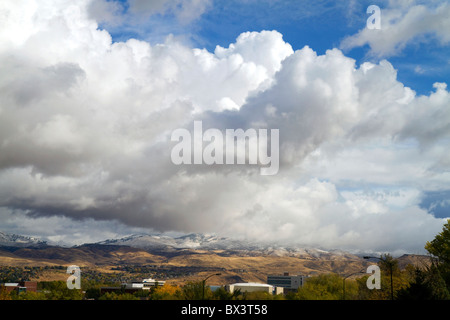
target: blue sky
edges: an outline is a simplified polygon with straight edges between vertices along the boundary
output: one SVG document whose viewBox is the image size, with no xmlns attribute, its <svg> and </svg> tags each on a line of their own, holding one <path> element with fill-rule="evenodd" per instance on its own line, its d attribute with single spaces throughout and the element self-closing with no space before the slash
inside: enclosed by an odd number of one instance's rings
<svg viewBox="0 0 450 320">
<path fill-rule="evenodd" d="M 123 41 L 130 38 L 159 42 L 170 34 L 183 38 L 193 47 L 205 48 L 212 53 L 217 45 L 225 47 L 234 42 L 239 34 L 248 31 L 277 30 L 282 34 L 284 39 L 296 50 L 309 46 L 320 55 L 330 49 L 339 47 L 344 38 L 355 34 L 366 26 L 366 22 L 370 15 L 366 11 L 368 6 L 376 4 L 380 7 L 382 20 L 384 8 L 390 9 L 391 5 L 388 1 L 317 1 L 273 0 L 257 1 L 253 0 L 243 1 L 216 1 L 211 0 L 203 13 L 186 23 L 181 24 L 173 10 L 143 15 L 143 19 L 132 19 L 116 25 L 100 24 L 113 35 L 113 41 Z M 400 52 L 379 57 L 370 55 L 370 45 L 344 50 L 346 55 L 356 60 L 358 65 L 367 61 L 377 62 L 381 59 L 388 59 L 398 71 L 398 79 L 419 94 L 430 94 L 434 82 L 444 82 L 450 78 L 450 46 L 439 43 L 433 33 L 425 32 L 412 39 Z M 120 0 L 120 12 L 123 17 L 129 16 L 129 3 L 125 0 Z M 413 5 L 424 5 L 433 8 L 444 2 L 426 1 L 415 1 Z"/>
</svg>

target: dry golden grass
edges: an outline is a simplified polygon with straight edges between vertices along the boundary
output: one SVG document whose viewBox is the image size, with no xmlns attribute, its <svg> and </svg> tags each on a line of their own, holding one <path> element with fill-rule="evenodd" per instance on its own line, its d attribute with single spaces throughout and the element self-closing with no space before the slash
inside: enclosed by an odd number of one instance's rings
<svg viewBox="0 0 450 320">
<path fill-rule="evenodd" d="M 207 284 L 216 285 L 238 282 L 266 282 L 268 274 L 282 274 L 286 272 L 293 274 L 311 275 L 325 273 L 337 273 L 341 275 L 346 275 L 360 271 L 372 263 L 352 255 L 342 256 L 327 256 L 320 258 L 308 256 L 303 257 L 266 255 L 252 256 L 240 254 L 231 254 L 221 251 L 184 250 L 173 256 L 167 256 L 163 253 L 152 253 L 138 249 L 126 247 L 109 247 L 94 246 L 90 247 L 68 248 L 51 248 L 35 250 L 29 249 L 21 249 L 14 252 L 0 250 L 0 265 L 7 266 L 54 266 L 58 265 L 67 266 L 73 264 L 83 267 L 93 268 L 102 273 L 115 272 L 111 268 L 118 265 L 159 265 L 167 267 L 203 267 L 209 271 L 194 273 L 188 277 L 168 279 L 167 283 L 181 285 L 189 281 L 199 281 L 211 274 L 211 270 L 216 270 L 222 275 L 210 278 Z M 38 281 L 63 280 L 67 279 L 67 274 L 62 270 L 53 270 L 46 273 Z M 405 264 L 424 260 L 424 256 L 416 256 L 410 255 L 398 260 L 403 268 Z"/>
</svg>

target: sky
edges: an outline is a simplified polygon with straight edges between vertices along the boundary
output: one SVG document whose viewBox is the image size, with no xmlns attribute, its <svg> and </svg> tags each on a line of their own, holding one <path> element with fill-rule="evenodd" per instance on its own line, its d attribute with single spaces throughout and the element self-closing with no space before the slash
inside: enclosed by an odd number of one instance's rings
<svg viewBox="0 0 450 320">
<path fill-rule="evenodd" d="M 450 213 L 450 92 L 450 1 L 299 1 L 139 0 L 6 0 L 0 2 L 0 208 L 0 231 L 39 237 L 54 243 L 73 245 L 142 233 L 212 233 L 222 236 L 353 252 L 424 253 L 424 245 L 440 232 Z M 171 161 L 172 133 L 179 128 L 193 129 L 193 122 L 201 120 L 205 129 L 279 129 L 279 170 L 276 175 L 261 176 L 257 165 L 176 165 Z M 380 9 L 378 17 L 366 10 L 373 4 Z M 368 22 L 380 18 L 380 28 L 371 28 Z"/>
</svg>

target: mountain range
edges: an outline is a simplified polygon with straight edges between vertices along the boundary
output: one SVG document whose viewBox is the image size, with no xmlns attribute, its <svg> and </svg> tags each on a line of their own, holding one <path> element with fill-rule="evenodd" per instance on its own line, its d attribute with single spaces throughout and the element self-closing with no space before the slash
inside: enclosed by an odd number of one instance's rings
<svg viewBox="0 0 450 320">
<path fill-rule="evenodd" d="M 190 277 L 175 278 L 171 280 L 177 283 L 185 281 L 201 279 L 207 273 L 219 270 L 222 275 L 216 280 L 222 283 L 229 283 L 233 281 L 265 281 L 267 275 L 288 272 L 295 274 L 312 274 L 326 272 L 332 272 L 342 274 L 351 274 L 359 271 L 374 263 L 363 259 L 361 256 L 338 250 L 325 250 L 295 246 L 285 246 L 232 239 L 211 234 L 190 234 L 178 236 L 139 234 L 69 247 L 54 245 L 34 237 L 30 237 L 0 232 L 0 266 L 64 266 L 73 264 L 83 267 L 100 269 L 104 272 L 113 272 L 126 266 L 151 266 L 174 271 L 189 270 Z M 416 265 L 425 260 L 425 256 L 405 255 L 398 259 L 401 267 L 411 263 Z M 63 273 L 58 276 L 63 278 L 68 276 Z"/>
<path fill-rule="evenodd" d="M 38 247 L 47 246 L 47 242 L 43 240 L 39 239 L 35 237 L 31 237 L 13 234 L 2 232 L 0 230 L 0 246 L 9 247 Z"/>
<path fill-rule="evenodd" d="M 333 256 L 350 257 L 355 258 L 353 254 L 339 250 L 325 250 L 314 248 L 306 248 L 293 245 L 289 246 L 273 243 L 260 242 L 222 237 L 212 234 L 205 234 L 194 233 L 176 237 L 164 235 L 159 235 L 137 234 L 117 239 L 112 239 L 99 242 L 96 244 L 126 246 L 147 250 L 170 251 L 188 249 L 194 250 L 217 251 L 227 252 L 231 254 L 252 255 L 294 256 L 301 257 L 328 257 Z"/>
<path fill-rule="evenodd" d="M 59 246 L 37 238 L 0 232 L 0 264 L 11 264 L 15 262 L 22 264 L 33 261 L 40 264 L 49 263 L 53 264 L 76 263 L 101 264 L 146 263 L 160 261 L 182 256 L 186 258 L 191 255 L 211 255 L 223 257 L 285 257 L 300 258 L 306 261 L 318 260 L 349 260 L 353 261 L 362 259 L 354 254 L 337 250 L 328 251 L 315 248 L 307 248 L 296 246 L 284 246 L 271 243 L 255 242 L 222 237 L 212 234 L 203 234 L 195 233 L 179 236 L 171 236 L 159 234 L 137 234 L 115 239 L 110 239 L 94 243 L 90 243 L 69 247 Z"/>
<path fill-rule="evenodd" d="M 363 254 L 355 254 L 340 250 L 326 250 L 318 248 L 313 248 L 296 245 L 289 245 L 273 243 L 269 243 L 223 237 L 212 234 L 191 233 L 179 236 L 172 236 L 160 234 L 135 234 L 119 238 L 105 240 L 93 243 L 85 243 L 81 245 L 72 246 L 72 248 L 79 248 L 85 246 L 102 246 L 127 247 L 156 252 L 180 252 L 188 250 L 222 252 L 222 254 L 237 254 L 250 256 L 255 255 L 289 256 L 307 258 L 329 258 L 334 257 L 349 258 L 362 257 Z M 39 238 L 7 233 L 0 231 L 0 247 L 19 248 L 35 248 L 56 247 L 67 248 L 67 246 L 60 245 L 43 240 Z"/>
<path fill-rule="evenodd" d="M 176 237 L 158 234 L 137 234 L 115 239 L 110 239 L 94 243 L 87 243 L 73 247 L 80 247 L 86 245 L 122 246 L 147 250 L 166 251 L 170 251 L 187 249 L 196 250 L 220 250 L 234 252 L 249 253 L 247 254 L 255 253 L 262 254 L 299 256 L 310 255 L 316 257 L 333 254 L 334 255 L 344 255 L 349 253 L 337 250 L 330 251 L 312 248 L 306 248 L 294 246 L 285 246 L 269 243 L 233 239 L 212 234 L 205 234 L 193 233 Z M 0 232 L 0 246 L 5 247 L 23 248 L 28 247 L 60 247 L 59 245 L 51 244 L 44 240 L 38 238 Z"/>
</svg>

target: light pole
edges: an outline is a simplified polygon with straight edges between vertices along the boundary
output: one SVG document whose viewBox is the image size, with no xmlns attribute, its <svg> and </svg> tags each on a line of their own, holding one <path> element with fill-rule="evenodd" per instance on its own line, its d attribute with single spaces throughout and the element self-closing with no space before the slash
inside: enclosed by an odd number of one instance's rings
<svg viewBox="0 0 450 320">
<path fill-rule="evenodd" d="M 202 281 L 202 300 L 204 300 L 205 288 L 205 286 L 206 280 L 213 276 L 217 276 L 221 275 L 221 273 L 218 273 L 210 275 L 203 280 Z"/>
<path fill-rule="evenodd" d="M 365 273 L 363 268 L 361 271 L 353 273 L 344 277 L 343 280 L 343 300 L 345 300 L 345 289 L 346 279 L 351 276 L 356 274 Z"/>
<path fill-rule="evenodd" d="M 362 258 L 366 259 L 370 259 L 372 258 L 377 259 L 384 262 L 388 264 L 390 269 L 390 277 L 391 295 L 391 300 L 394 300 L 393 291 L 393 262 L 391 261 L 387 261 L 387 260 L 385 257 L 384 259 L 382 258 L 370 256 L 365 256 Z"/>
</svg>

